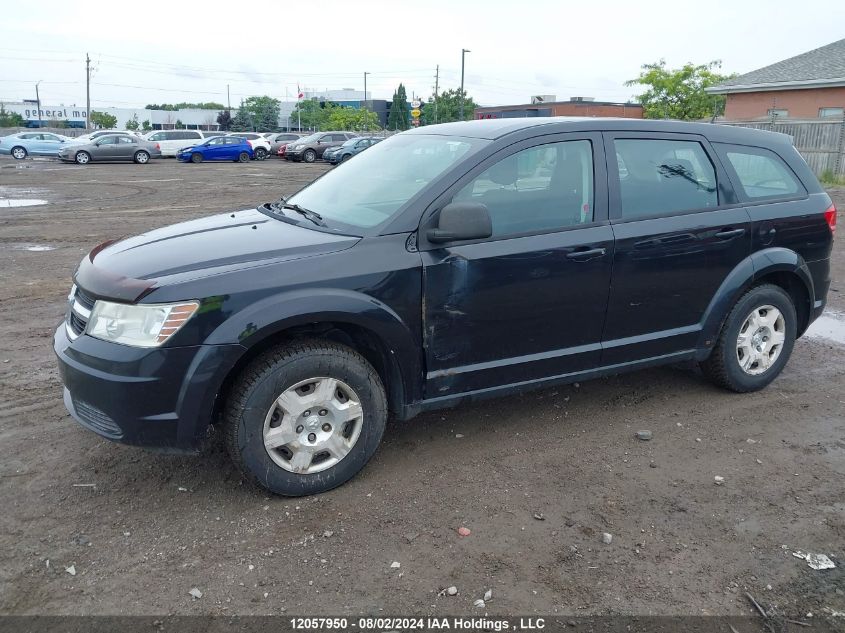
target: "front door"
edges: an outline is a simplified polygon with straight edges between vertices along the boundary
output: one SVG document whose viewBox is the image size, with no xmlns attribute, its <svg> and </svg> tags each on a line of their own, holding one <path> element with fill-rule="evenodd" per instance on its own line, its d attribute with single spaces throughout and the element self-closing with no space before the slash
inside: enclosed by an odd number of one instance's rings
<svg viewBox="0 0 845 633">
<path fill-rule="evenodd" d="M 451 201 L 473 201 L 485 204 L 492 218 L 493 237 L 470 243 L 430 244 L 420 241 L 424 271 L 424 339 L 427 369 L 426 398 L 431 399 L 571 373 L 594 367 L 600 359 L 600 341 L 607 301 L 613 253 L 613 235 L 606 216 L 606 175 L 601 136 L 560 134 L 520 143 L 496 154 L 470 172 L 433 205 L 438 209 Z"/>
<path fill-rule="evenodd" d="M 717 290 L 734 267 L 750 254 L 751 242 L 750 219 L 745 209 L 738 206 L 731 188 L 719 184 L 728 182 L 720 165 L 704 139 L 696 135 L 669 134 L 645 138 L 619 133 L 606 138 L 611 192 L 611 219 L 616 241 L 612 284 L 603 339 L 602 365 L 612 365 L 694 350 L 697 346 L 703 316 Z"/>
</svg>

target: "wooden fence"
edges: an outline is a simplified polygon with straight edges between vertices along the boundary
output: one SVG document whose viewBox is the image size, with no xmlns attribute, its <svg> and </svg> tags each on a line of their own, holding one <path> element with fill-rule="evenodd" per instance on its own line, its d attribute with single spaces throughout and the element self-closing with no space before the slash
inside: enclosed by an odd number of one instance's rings
<svg viewBox="0 0 845 633">
<path fill-rule="evenodd" d="M 771 121 L 720 121 L 719 124 L 755 128 L 783 133 L 792 137 L 794 145 L 817 176 L 827 172 L 839 176 L 845 176 L 845 119 L 827 120 L 822 119 L 810 120 L 794 120 L 787 119 Z"/>
</svg>

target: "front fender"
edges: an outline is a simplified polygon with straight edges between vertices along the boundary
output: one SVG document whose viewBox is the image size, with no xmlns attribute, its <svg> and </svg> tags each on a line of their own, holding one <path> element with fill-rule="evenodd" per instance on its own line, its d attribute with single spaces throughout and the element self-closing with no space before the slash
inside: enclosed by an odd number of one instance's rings
<svg viewBox="0 0 845 633">
<path fill-rule="evenodd" d="M 703 360 L 708 356 L 717 339 L 723 323 L 734 304 L 747 289 L 757 281 L 772 273 L 783 272 L 794 274 L 805 286 L 812 306 L 815 296 L 812 277 L 806 263 L 799 253 L 785 248 L 775 247 L 755 252 L 740 262 L 728 275 L 713 297 L 704 315 L 698 344 L 697 360 Z"/>
<path fill-rule="evenodd" d="M 387 354 L 392 375 L 400 380 L 404 403 L 418 399 L 418 385 L 421 374 L 420 345 L 411 328 L 390 306 L 368 295 L 350 290 L 326 288 L 311 288 L 280 293 L 252 304 L 231 316 L 210 334 L 204 343 L 212 345 L 240 344 L 245 352 L 268 338 L 293 327 L 328 322 L 355 325 L 365 329 L 382 342 Z"/>
</svg>

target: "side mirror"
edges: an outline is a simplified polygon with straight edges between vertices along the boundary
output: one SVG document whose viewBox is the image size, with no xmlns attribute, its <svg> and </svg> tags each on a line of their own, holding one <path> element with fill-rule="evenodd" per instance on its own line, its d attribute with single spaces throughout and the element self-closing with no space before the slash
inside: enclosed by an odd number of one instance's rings
<svg viewBox="0 0 845 633">
<path fill-rule="evenodd" d="M 473 202 L 458 202 L 448 204 L 440 211 L 437 228 L 429 229 L 427 233 L 428 242 L 439 243 L 489 238 L 492 234 L 492 222 L 486 205 Z"/>
</svg>

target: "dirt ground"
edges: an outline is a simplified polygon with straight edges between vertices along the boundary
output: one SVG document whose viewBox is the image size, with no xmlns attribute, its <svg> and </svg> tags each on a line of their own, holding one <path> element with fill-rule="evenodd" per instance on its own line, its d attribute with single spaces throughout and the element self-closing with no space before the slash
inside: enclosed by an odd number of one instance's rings
<svg viewBox="0 0 845 633">
<path fill-rule="evenodd" d="M 745 592 L 786 614 L 824 616 L 845 610 L 845 346 L 821 336 L 801 338 L 783 375 L 764 392 L 740 396 L 713 388 L 692 365 L 661 368 L 427 415 L 391 427 L 371 465 L 347 485 L 321 496 L 294 500 L 272 497 L 242 481 L 219 446 L 201 457 L 167 457 L 107 442 L 76 424 L 65 412 L 50 337 L 63 315 L 72 270 L 87 251 L 104 240 L 195 217 L 252 206 L 291 191 L 320 174 L 326 167 L 269 160 L 262 163 L 186 165 L 164 160 L 145 165 L 64 165 L 48 160 L 15 161 L 1 157 L 0 172 L 0 614 L 482 614 L 472 603 L 490 589 L 489 614 L 752 614 Z M 836 243 L 830 307 L 834 322 L 845 310 L 845 234 Z M 838 567 L 818 572 L 791 554 L 796 550 L 829 554 Z M 47 205 L 3 208 L 2 198 L 39 198 Z M 840 210 L 840 233 L 845 232 L 845 190 L 833 191 Z M 654 432 L 649 443 L 633 437 L 640 428 Z M 449 585 L 459 588 L 456 596 L 439 595 Z M 472 531 L 467 538 L 455 533 L 463 525 Z M 194 586 L 203 592 L 199 600 L 188 594 Z"/>
</svg>

